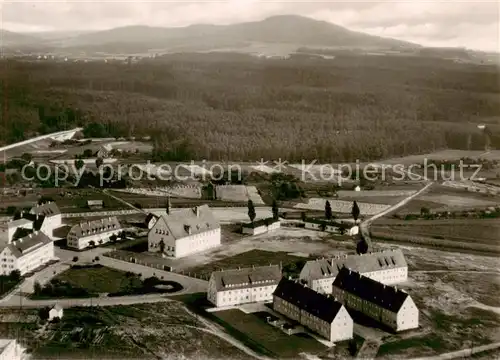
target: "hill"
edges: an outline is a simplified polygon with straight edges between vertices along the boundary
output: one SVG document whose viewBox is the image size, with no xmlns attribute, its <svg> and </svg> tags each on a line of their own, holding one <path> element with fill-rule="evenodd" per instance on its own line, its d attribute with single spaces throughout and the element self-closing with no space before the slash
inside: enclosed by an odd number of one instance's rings
<svg viewBox="0 0 500 360">
<path fill-rule="evenodd" d="M 286 15 L 272 17 L 259 21 L 228 25 L 210 25 L 200 24 L 177 28 L 141 26 L 129 26 L 71 36 L 55 41 L 51 38 L 50 44 L 63 48 L 68 47 L 81 50 L 96 51 L 95 49 L 104 49 L 108 45 L 114 46 L 112 52 L 131 53 L 157 49 L 163 51 L 168 51 L 178 49 L 188 49 L 192 51 L 200 51 L 233 48 L 240 48 L 254 43 L 275 44 L 292 44 L 297 48 L 301 46 L 367 48 L 418 48 L 418 45 L 396 40 L 378 37 L 352 31 L 330 23 L 299 16 Z"/>
<path fill-rule="evenodd" d="M 10 46 L 14 45 L 17 46 L 34 45 L 40 42 L 40 39 L 34 36 L 30 35 L 22 34 L 1 29 L 0 30 L 0 42 L 1 46 Z"/>
</svg>

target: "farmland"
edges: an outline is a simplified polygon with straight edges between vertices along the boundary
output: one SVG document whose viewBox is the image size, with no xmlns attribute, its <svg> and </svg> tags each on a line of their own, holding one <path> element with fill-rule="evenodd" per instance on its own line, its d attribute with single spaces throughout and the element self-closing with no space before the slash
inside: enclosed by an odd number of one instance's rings
<svg viewBox="0 0 500 360">
<path fill-rule="evenodd" d="M 310 198 L 306 204 L 300 203 L 294 207 L 299 209 L 316 210 L 325 210 L 325 204 L 327 200 L 330 202 L 333 213 L 350 213 L 352 209 L 352 202 L 348 201 L 332 199 L 314 198 Z M 385 204 L 365 203 L 357 203 L 360 209 L 361 215 L 373 215 L 379 213 L 391 206 Z"/>
</svg>

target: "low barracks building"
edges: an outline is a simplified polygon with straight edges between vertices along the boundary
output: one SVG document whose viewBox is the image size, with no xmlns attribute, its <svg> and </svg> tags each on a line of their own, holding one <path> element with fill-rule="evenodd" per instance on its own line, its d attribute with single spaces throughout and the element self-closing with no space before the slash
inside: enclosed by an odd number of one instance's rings
<svg viewBox="0 0 500 360">
<path fill-rule="evenodd" d="M 7 244 L 0 250 L 0 275 L 9 275 L 12 271 L 17 270 L 23 275 L 32 271 L 39 267 L 44 265 L 54 259 L 54 249 L 53 242 L 48 236 L 41 232 L 37 231 L 32 234 Z"/>
<path fill-rule="evenodd" d="M 242 233 L 245 234 L 256 235 L 261 234 L 281 228 L 281 223 L 279 219 L 269 218 L 265 218 L 267 219 L 262 219 L 254 221 L 255 222 L 247 223 L 242 225 Z"/>
<path fill-rule="evenodd" d="M 70 230 L 67 236 L 67 246 L 73 248 L 80 250 L 93 246 L 97 246 L 109 242 L 112 235 L 118 236 L 122 230 L 122 228 L 116 216 L 102 219 L 84 222 L 74 226 Z"/>
<path fill-rule="evenodd" d="M 257 302 L 267 302 L 273 300 L 273 293 L 282 277 L 280 267 L 275 265 L 257 267 L 229 270 L 224 270 L 213 272 L 209 280 L 209 284 L 207 294 L 207 299 L 217 307 L 232 306 L 248 303 Z"/>
<path fill-rule="evenodd" d="M 275 290 L 273 300 L 273 307 L 275 311 L 299 323 L 322 336 L 332 342 L 347 340 L 353 338 L 353 321 L 347 310 L 340 302 L 336 301 L 333 297 L 318 293 L 304 285 L 288 279 L 283 278 Z"/>
<path fill-rule="evenodd" d="M 183 257 L 210 249 L 221 245 L 221 230 L 218 222 L 213 215 L 211 210 L 206 204 L 195 208 L 179 209 L 173 213 L 161 216 L 155 223 L 150 230 L 148 234 L 148 252 L 162 252 L 168 256 L 178 258 Z"/>
<path fill-rule="evenodd" d="M 373 279 L 387 285 L 395 284 L 407 281 L 408 271 L 408 267 L 404 255 L 400 249 L 385 250 L 387 251 L 369 253 L 360 255 L 346 255 L 328 259 L 321 259 L 308 261 L 303 268 L 298 278 L 315 291 L 328 294 L 332 293 L 332 284 L 340 270 L 344 267 L 360 273 L 365 276 Z"/>
<path fill-rule="evenodd" d="M 411 329 L 418 328 L 419 324 L 419 311 L 409 294 L 395 287 L 386 285 L 355 272 L 344 268 L 339 273 L 333 283 L 333 295 L 348 308 L 359 312 L 381 323 L 396 331 L 401 331 Z"/>
</svg>

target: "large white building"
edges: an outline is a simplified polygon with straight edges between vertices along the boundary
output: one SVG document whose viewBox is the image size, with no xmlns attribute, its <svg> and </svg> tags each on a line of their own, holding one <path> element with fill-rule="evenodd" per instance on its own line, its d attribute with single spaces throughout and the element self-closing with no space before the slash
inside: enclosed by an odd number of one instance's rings
<svg viewBox="0 0 500 360">
<path fill-rule="evenodd" d="M 273 294 L 282 276 L 279 266 L 274 265 L 264 266 L 249 268 L 226 270 L 217 271 L 212 273 L 209 282 L 207 294 L 207 299 L 217 307 L 233 306 L 246 303 L 259 302 L 267 302 L 273 300 Z"/>
<path fill-rule="evenodd" d="M 332 284 L 340 270 L 344 267 L 360 273 L 365 276 L 373 279 L 387 285 L 395 284 L 407 281 L 408 273 L 408 267 L 403 252 L 399 249 L 391 249 L 386 251 L 357 255 L 349 255 L 339 256 L 329 259 L 321 259 L 308 261 L 300 272 L 299 279 L 315 291 L 328 294 L 332 293 Z"/>
<path fill-rule="evenodd" d="M 318 293 L 304 285 L 288 279 L 283 278 L 275 290 L 273 298 L 273 309 L 277 312 L 299 323 L 322 336 L 332 342 L 347 340 L 353 338 L 353 320 L 345 307 L 331 296 Z"/>
<path fill-rule="evenodd" d="M 30 210 L 28 214 L 23 214 L 23 218 L 33 221 L 33 229 L 45 233 L 50 239 L 54 240 L 55 238 L 53 234 L 54 230 L 62 226 L 62 219 L 61 212 L 55 202 L 48 202 L 43 204 L 34 206 Z"/>
<path fill-rule="evenodd" d="M 14 239 L 14 235 L 20 230 L 18 229 L 23 229 L 31 231 L 33 230 L 33 222 L 27 219 L 21 218 L 22 219 L 12 220 L 1 225 L 0 226 L 0 230 L 3 234 L 2 238 L 4 238 L 6 242 L 10 243 Z"/>
<path fill-rule="evenodd" d="M 83 222 L 71 228 L 67 236 L 67 245 L 68 247 L 80 250 L 90 247 L 101 245 L 110 241 L 110 236 L 118 236 L 122 230 L 121 224 L 115 216 L 101 219 Z"/>
<path fill-rule="evenodd" d="M 333 283 L 333 288 L 332 295 L 342 303 L 350 310 L 354 310 L 359 312 L 396 331 L 401 331 L 411 329 L 418 328 L 419 324 L 419 311 L 414 302 L 408 293 L 394 286 L 389 286 L 344 267 L 338 274 Z"/>
<path fill-rule="evenodd" d="M 180 258 L 219 246 L 221 242 L 221 230 L 218 222 L 213 215 L 211 209 L 206 205 L 193 208 L 179 209 L 173 213 L 164 215 L 159 218 L 150 230 L 148 234 L 148 251 L 153 252 L 159 252 L 170 257 Z"/>
<path fill-rule="evenodd" d="M 34 233 L 20 239 L 11 242 L 4 245 L 0 252 L 0 262 L 1 266 L 0 271 L 0 275 L 9 275 L 12 271 L 17 270 L 23 275 L 32 271 L 44 265 L 54 259 L 54 249 L 53 242 L 48 236 L 41 232 L 35 231 Z"/>
</svg>

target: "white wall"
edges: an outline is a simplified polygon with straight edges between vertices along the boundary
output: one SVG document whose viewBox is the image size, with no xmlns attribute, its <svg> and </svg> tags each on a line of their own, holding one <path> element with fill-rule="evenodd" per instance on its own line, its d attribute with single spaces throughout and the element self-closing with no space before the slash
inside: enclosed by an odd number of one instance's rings
<svg viewBox="0 0 500 360">
<path fill-rule="evenodd" d="M 346 340 L 353 338 L 353 320 L 347 310 L 343 305 L 331 325 L 330 341 L 334 342 Z"/>
<path fill-rule="evenodd" d="M 419 324 L 419 311 L 411 297 L 408 296 L 400 310 L 397 315 L 397 331 L 401 331 L 411 329 L 418 328 Z"/>
<path fill-rule="evenodd" d="M 53 242 L 51 242 L 39 248 L 19 258 L 15 262 L 15 266 L 21 273 L 23 275 L 45 264 L 54 259 L 54 247 Z"/>
<path fill-rule="evenodd" d="M 176 258 L 184 257 L 190 255 L 207 250 L 208 249 L 216 247 L 221 244 L 221 232 L 220 228 L 215 229 L 198 234 L 191 235 L 180 239 L 175 240 L 175 248 L 174 253 Z"/>
<path fill-rule="evenodd" d="M 242 288 L 238 288 L 233 289 L 229 288 L 226 290 L 217 292 L 216 306 L 219 307 L 239 305 L 241 304 L 257 302 L 265 302 L 273 300 L 273 294 L 278 284 L 267 285 L 263 282 L 262 286 L 240 289 Z"/>
<path fill-rule="evenodd" d="M 114 235 L 118 236 L 121 231 L 120 227 L 119 229 L 113 229 L 113 230 L 98 234 L 93 234 L 86 236 L 78 238 L 72 236 L 68 236 L 67 241 L 67 247 L 73 248 L 81 250 L 90 247 L 90 242 L 93 241 L 95 242 L 95 247 L 106 243 L 110 241 L 110 236 Z M 102 244 L 98 242 L 102 240 Z"/>
</svg>

